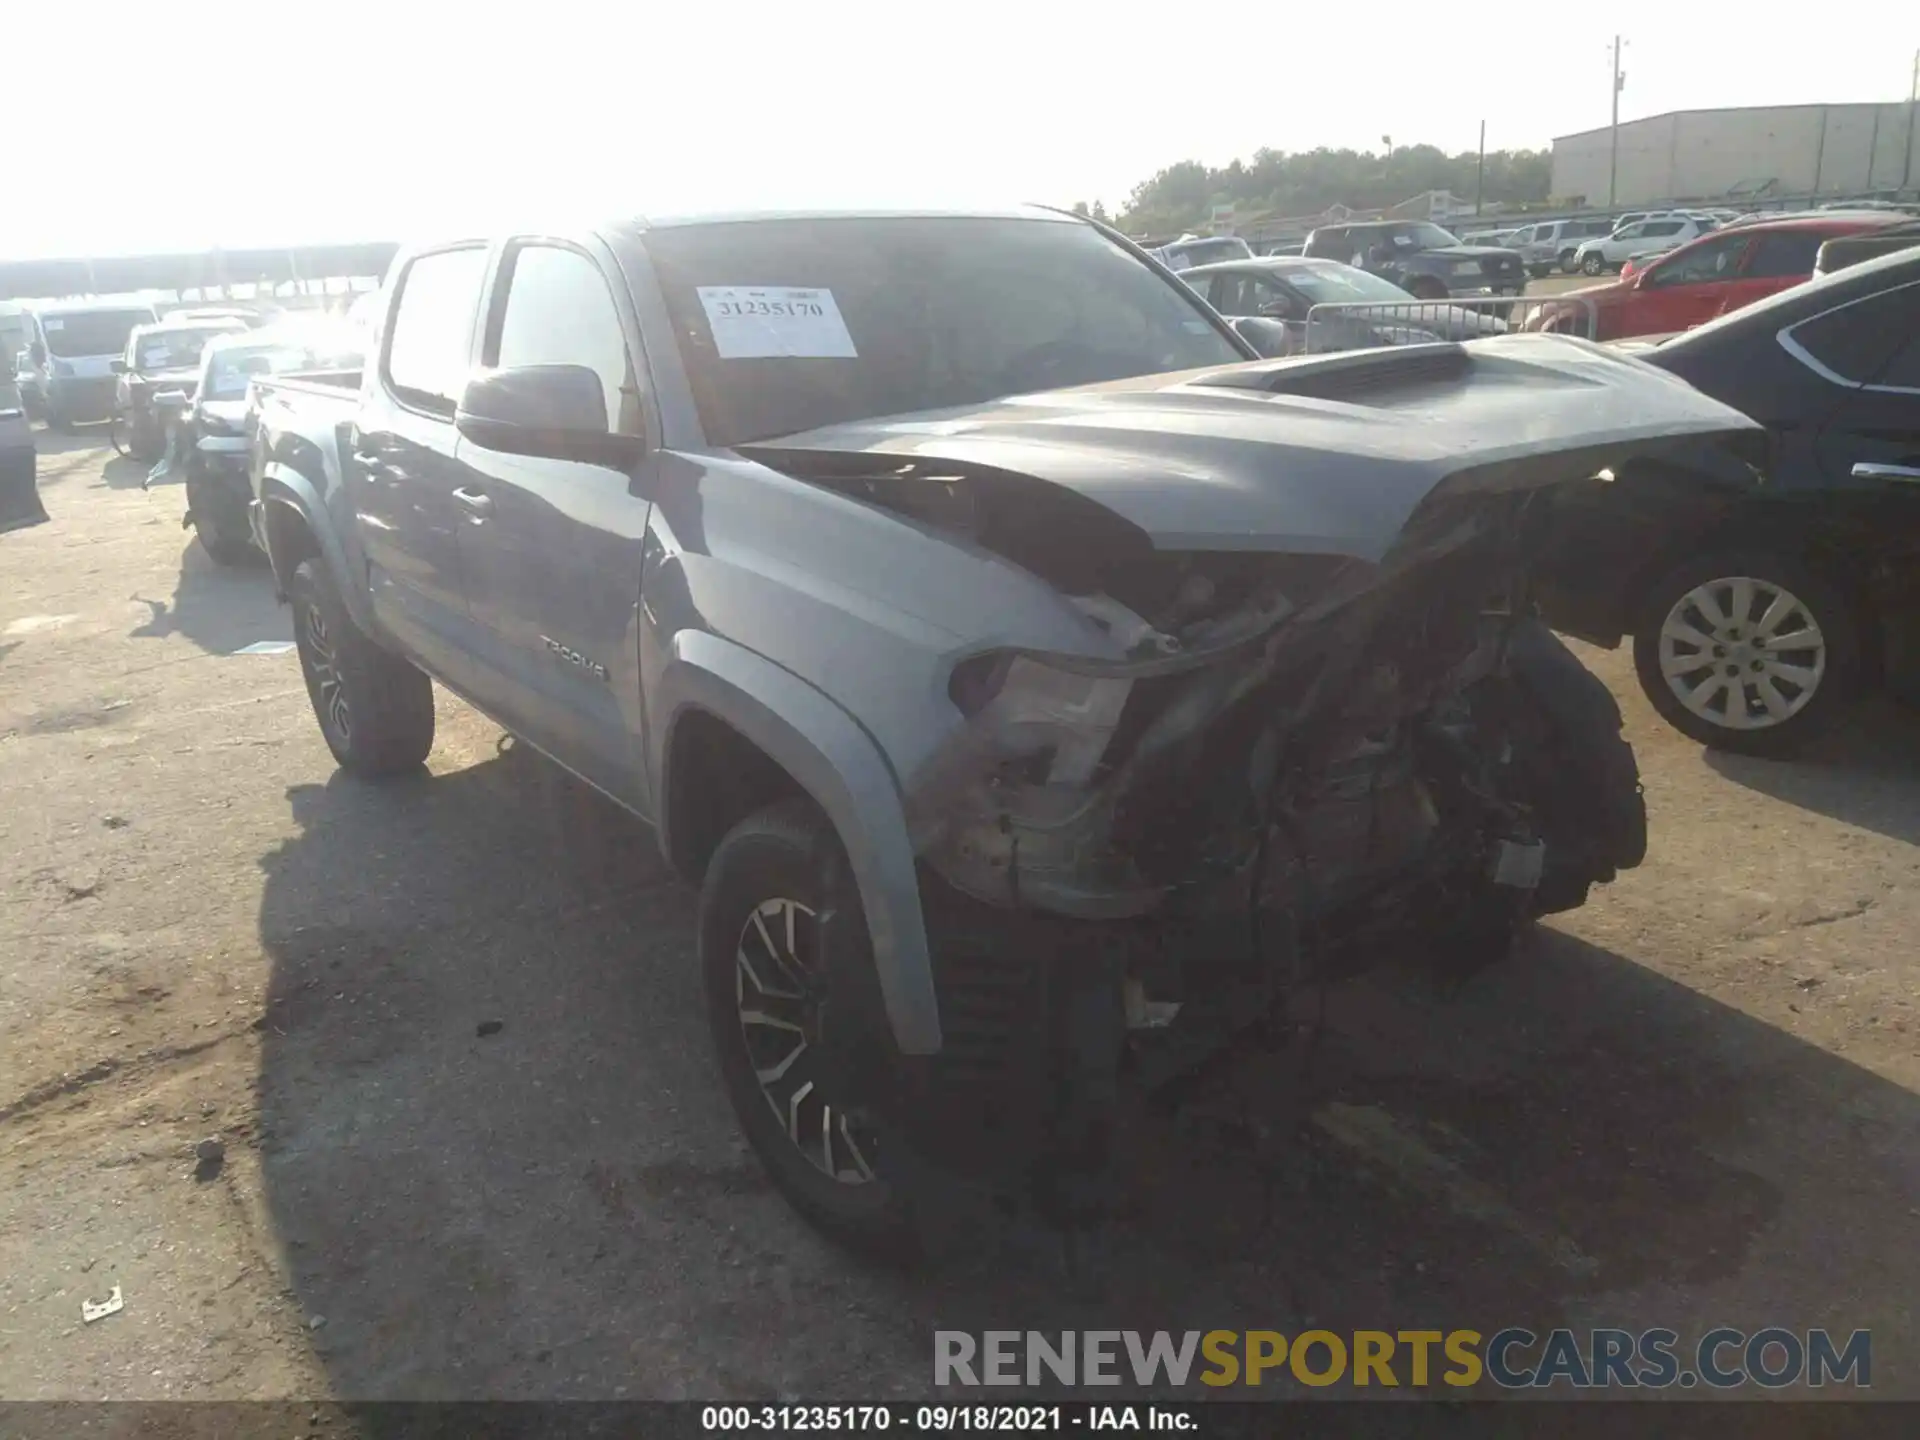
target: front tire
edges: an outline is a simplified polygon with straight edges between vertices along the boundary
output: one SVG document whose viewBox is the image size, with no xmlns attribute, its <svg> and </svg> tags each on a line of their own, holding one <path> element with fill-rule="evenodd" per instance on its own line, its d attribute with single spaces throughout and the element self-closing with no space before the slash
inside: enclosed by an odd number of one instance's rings
<svg viewBox="0 0 1920 1440">
<path fill-rule="evenodd" d="M 1624 734 L 1623 718 L 1611 691 L 1543 624 L 1531 623 L 1515 629 L 1509 655 L 1514 683 L 1529 702 L 1517 759 L 1525 774 L 1525 788 L 1548 846 L 1545 867 L 1530 907 L 1535 916 L 1564 912 L 1584 905 L 1592 884 L 1612 882 L 1620 871 L 1635 868 L 1644 861 L 1648 838 L 1646 810 L 1635 754 Z"/>
<path fill-rule="evenodd" d="M 1582 273 L 1590 277 L 1602 274 L 1607 265 L 1599 253 L 1589 253 L 1580 259 L 1579 266 Z"/>
<path fill-rule="evenodd" d="M 1563 274 L 1574 274 L 1579 267 L 1577 252 L 1572 249 L 1566 249 L 1559 253 L 1558 260 L 1559 268 Z"/>
<path fill-rule="evenodd" d="M 704 873 L 700 912 L 700 959 L 711 1032 L 727 1093 L 741 1128 L 773 1183 L 792 1207 L 825 1235 L 851 1248 L 898 1257 L 910 1251 L 913 1233 L 901 1188 L 892 1174 L 873 1112 L 853 1093 L 861 1067 L 836 1063 L 830 1045 L 837 1029 L 860 1024 L 865 1010 L 826 961 L 823 922 L 854 925 L 865 965 L 871 967 L 865 920 L 850 886 L 833 881 L 845 871 L 837 838 L 813 804 L 803 799 L 778 803 L 743 820 L 721 840 Z"/>
<path fill-rule="evenodd" d="M 237 567 L 251 563 L 257 556 L 246 514 L 229 499 L 216 494 L 194 467 L 189 469 L 186 480 L 188 511 L 199 542 L 213 560 L 222 566 Z"/>
<path fill-rule="evenodd" d="M 1430 277 L 1415 277 L 1406 287 L 1409 293 L 1417 299 L 1424 301 L 1445 301 L 1450 297 L 1446 287 L 1438 281 Z"/>
<path fill-rule="evenodd" d="M 357 627 L 319 559 L 302 560 L 285 587 L 294 616 L 295 638 L 307 687 L 324 739 L 341 767 L 367 778 L 381 778 L 416 771 L 432 747 L 435 721 L 431 681 L 413 665 L 376 644 Z"/>
<path fill-rule="evenodd" d="M 1706 555 L 1679 565 L 1650 586 L 1635 625 L 1634 654 L 1637 676 L 1651 704 L 1678 730 L 1709 748 L 1772 758 L 1790 757 L 1831 727 L 1844 712 L 1859 679 L 1861 652 L 1858 616 L 1842 590 L 1791 553 L 1740 549 Z"/>
</svg>

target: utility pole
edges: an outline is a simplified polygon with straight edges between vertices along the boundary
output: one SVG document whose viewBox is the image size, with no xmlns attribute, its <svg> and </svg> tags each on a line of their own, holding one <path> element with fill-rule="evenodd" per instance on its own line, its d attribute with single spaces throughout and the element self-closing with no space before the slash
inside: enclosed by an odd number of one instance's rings
<svg viewBox="0 0 1920 1440">
<path fill-rule="evenodd" d="M 1475 209 L 1476 217 L 1481 216 L 1484 182 L 1485 142 L 1485 119 L 1480 122 L 1479 139 L 1479 148 L 1476 172 Z"/>
<path fill-rule="evenodd" d="M 1624 75 L 1620 70 L 1621 37 L 1617 35 L 1613 39 L 1612 56 L 1610 166 L 1609 176 L 1608 207 L 1613 208 L 1617 202 L 1617 181 L 1619 106 L 1619 96 L 1624 85 Z"/>
<path fill-rule="evenodd" d="M 1915 141 L 1916 113 L 1920 113 L 1920 49 L 1915 54 L 1909 104 L 1909 115 L 1901 189 L 1906 189 L 1912 181 Z"/>
</svg>

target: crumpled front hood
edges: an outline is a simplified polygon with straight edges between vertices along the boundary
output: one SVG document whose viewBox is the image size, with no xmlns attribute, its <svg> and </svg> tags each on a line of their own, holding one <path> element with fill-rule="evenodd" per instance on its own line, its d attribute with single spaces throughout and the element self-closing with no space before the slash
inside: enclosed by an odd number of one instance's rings
<svg viewBox="0 0 1920 1440">
<path fill-rule="evenodd" d="M 1229 550 L 1340 554 L 1377 562 L 1388 553 L 1420 502 L 1439 491 L 1506 490 L 1585 478 L 1634 458 L 1732 444 L 1754 461 L 1763 453 L 1761 427 L 1662 372 L 1583 340 L 1543 335 L 1379 349 L 1146 377 L 994 401 L 971 407 L 831 426 L 739 449 L 747 457 L 799 475 L 855 455 L 915 462 L 929 480 L 976 471 L 1024 476 L 1068 489 L 1133 524 L 1161 550 Z"/>
</svg>

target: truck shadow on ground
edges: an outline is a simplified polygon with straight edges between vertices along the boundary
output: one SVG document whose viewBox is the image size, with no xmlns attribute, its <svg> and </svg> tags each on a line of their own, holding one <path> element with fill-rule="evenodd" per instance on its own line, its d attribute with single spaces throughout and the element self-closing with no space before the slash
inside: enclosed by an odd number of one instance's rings
<svg viewBox="0 0 1920 1440">
<path fill-rule="evenodd" d="M 1743 786 L 1788 803 L 1912 844 L 1920 844 L 1920 709 L 1876 695 L 1861 704 L 1839 727 L 1794 761 L 1778 761 L 1707 751 L 1704 758 L 1709 768 Z"/>
<path fill-rule="evenodd" d="M 260 932 L 272 964 L 260 1083 L 265 1200 L 336 1393 L 346 1398 L 905 1398 L 929 1391 L 933 1329 L 1384 1329 L 1623 1324 L 1790 1324 L 1877 1325 L 1876 1348 L 1897 1352 L 1917 1262 L 1884 1237 L 1908 1229 L 1920 1168 L 1920 1104 L 1868 1072 L 1553 928 L 1449 1001 L 1394 973 L 1348 984 L 1333 994 L 1308 1106 L 1288 1108 L 1298 1055 L 1252 1061 L 1242 1074 L 1248 1114 L 1312 1114 L 1262 1161 L 1197 1117 L 1143 1119 L 1131 1131 L 1121 1214 L 1086 1264 L 1064 1271 L 1049 1238 L 1015 1221 L 983 1226 L 935 1266 L 911 1273 L 873 1268 L 824 1243 L 785 1208 L 740 1140 L 711 1062 L 693 951 L 694 895 L 665 871 L 648 833 L 531 753 L 509 746 L 477 765 L 377 787 L 338 777 L 289 793 L 299 834 L 266 858 Z"/>
<path fill-rule="evenodd" d="M 264 561 L 242 566 L 222 566 L 213 561 L 191 532 L 186 532 L 175 589 L 170 597 L 156 599 L 136 590 L 128 599 L 146 608 L 149 614 L 129 632 L 136 639 L 162 639 L 178 635 L 210 653 L 228 655 L 254 642 L 291 640 L 291 619 L 274 598 L 272 577 Z"/>
</svg>

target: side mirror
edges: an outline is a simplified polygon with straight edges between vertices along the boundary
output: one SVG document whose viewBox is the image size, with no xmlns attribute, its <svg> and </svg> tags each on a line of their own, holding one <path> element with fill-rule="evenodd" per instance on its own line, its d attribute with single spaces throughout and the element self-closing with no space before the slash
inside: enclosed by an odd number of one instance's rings
<svg viewBox="0 0 1920 1440">
<path fill-rule="evenodd" d="M 129 367 L 125 359 L 115 358 L 110 363 L 110 368 L 113 374 L 122 375 L 129 373 Z"/>
<path fill-rule="evenodd" d="M 1241 316 L 1230 318 L 1228 322 L 1231 328 L 1263 358 L 1281 358 L 1294 353 L 1293 335 L 1284 323 L 1273 318 Z"/>
<path fill-rule="evenodd" d="M 611 431 L 599 374 L 586 366 L 555 364 L 499 369 L 476 374 L 467 386 L 455 415 L 456 430 L 463 436 L 488 449 L 506 453 L 631 469 L 644 454 L 644 439 Z"/>
</svg>

